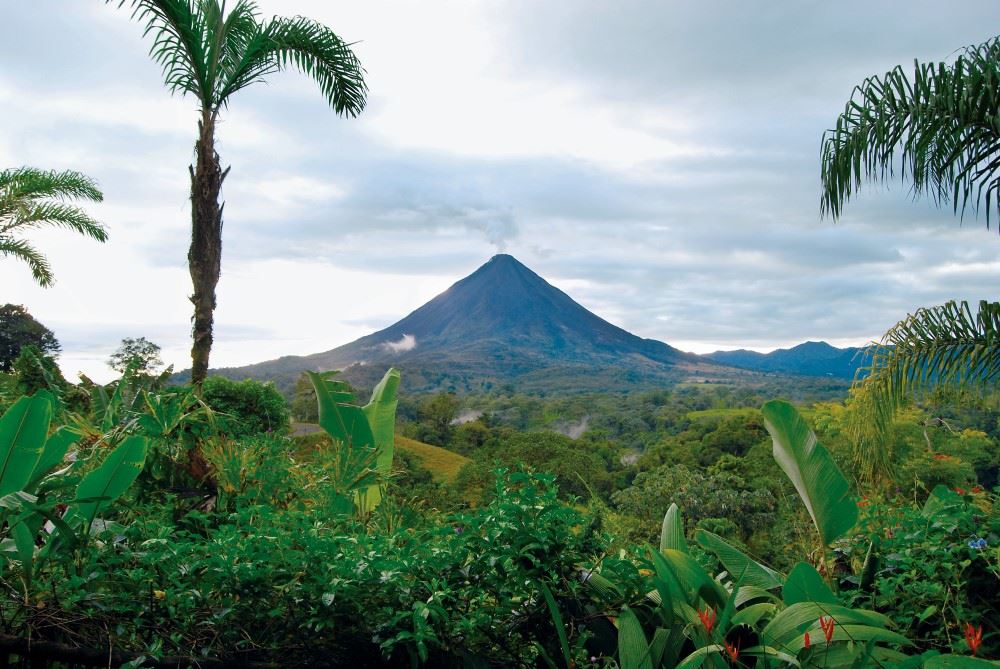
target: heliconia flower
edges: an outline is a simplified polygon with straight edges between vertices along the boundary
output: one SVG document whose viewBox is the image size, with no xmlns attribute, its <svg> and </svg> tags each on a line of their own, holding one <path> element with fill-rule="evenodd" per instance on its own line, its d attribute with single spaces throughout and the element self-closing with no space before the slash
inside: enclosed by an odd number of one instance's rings
<svg viewBox="0 0 1000 669">
<path fill-rule="evenodd" d="M 716 608 L 709 609 L 707 608 L 698 612 L 698 616 L 707 633 L 711 634 L 717 617 Z"/>
<path fill-rule="evenodd" d="M 959 487 L 955 487 L 953 491 L 960 495 L 964 495 L 967 493 L 966 492 L 963 488 Z"/>
<path fill-rule="evenodd" d="M 857 505 L 860 508 L 864 508 L 868 506 L 869 504 L 868 500 L 865 498 L 860 498 L 862 499 L 858 500 Z"/>
<path fill-rule="evenodd" d="M 819 623 L 824 633 L 827 643 L 831 642 L 834 633 L 835 621 L 833 618 L 826 618 L 821 616 L 819 619 Z"/>
<path fill-rule="evenodd" d="M 982 641 L 982 634 L 983 630 L 981 625 L 975 628 L 970 623 L 966 622 L 964 628 L 965 639 L 973 656 L 975 656 Z"/>
<path fill-rule="evenodd" d="M 739 655 L 739 643 L 738 641 L 732 644 L 727 641 L 723 643 L 725 651 L 731 662 L 736 662 Z"/>
<path fill-rule="evenodd" d="M 977 486 L 972 487 L 971 492 L 975 494 L 979 494 L 985 492 L 983 487 L 978 485 Z"/>
<path fill-rule="evenodd" d="M 804 648 L 808 649 L 809 648 L 811 644 L 810 640 L 810 636 L 808 632 L 804 632 Z"/>
</svg>

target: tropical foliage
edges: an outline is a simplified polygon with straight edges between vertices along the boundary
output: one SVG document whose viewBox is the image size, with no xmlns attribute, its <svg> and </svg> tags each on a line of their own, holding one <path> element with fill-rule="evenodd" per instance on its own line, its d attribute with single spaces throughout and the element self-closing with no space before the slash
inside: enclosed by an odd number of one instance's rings
<svg viewBox="0 0 1000 669">
<path fill-rule="evenodd" d="M 1000 378 L 1000 304 L 981 301 L 975 314 L 966 302 L 951 302 L 939 307 L 918 309 L 887 332 L 880 343 L 872 347 L 871 364 L 863 381 L 855 386 L 853 396 L 854 418 L 851 426 L 859 460 L 869 478 L 886 479 L 893 460 L 885 437 L 899 409 L 912 399 L 943 385 L 977 389 L 993 389 Z"/>
<path fill-rule="evenodd" d="M 892 499 L 858 501 L 836 461 L 850 464 L 844 407 L 827 403 L 810 409 L 827 449 L 792 404 L 769 401 L 762 410 L 716 408 L 674 413 L 671 407 L 701 407 L 713 391 L 659 392 L 628 402 L 632 412 L 659 406 L 663 429 L 699 448 L 684 468 L 702 477 L 697 488 L 657 464 L 635 479 L 635 495 L 662 476 L 696 512 L 733 482 L 731 471 L 769 472 L 785 479 L 756 478 L 771 492 L 770 521 L 727 533 L 722 506 L 691 523 L 683 506 L 670 503 L 658 518 L 651 547 L 644 531 L 628 541 L 630 517 L 670 497 L 659 493 L 629 507 L 605 490 L 591 492 L 587 505 L 560 490 L 553 475 L 502 469 L 476 504 L 448 494 L 406 451 L 396 452 L 394 434 L 399 374 L 390 370 L 363 407 L 333 374 L 312 374 L 324 439 L 288 438 L 275 431 L 235 437 L 240 419 L 255 425 L 255 411 L 231 411 L 227 422 L 189 387 L 162 388 L 155 379 L 132 371 L 108 387 L 90 384 L 87 412 L 69 413 L 47 390 L 17 400 L 0 423 L 0 437 L 20 426 L 3 479 L 5 562 L 0 578 L 10 595 L 0 602 L 6 635 L 44 638 L 81 658 L 111 646 L 120 662 L 181 665 L 218 659 L 244 664 L 328 662 L 366 666 L 730 667 L 940 666 L 994 655 L 1000 635 L 991 627 L 1000 580 L 994 548 L 1000 541 L 994 498 L 984 492 L 936 490 L 920 508 Z M 987 434 L 971 432 L 956 440 L 943 428 L 927 437 L 956 460 L 981 453 Z M 189 467 L 187 452 L 197 446 L 204 455 L 218 487 L 206 493 Z M 489 419 L 490 453 L 502 455 L 506 438 L 519 435 Z M 526 453 L 532 440 L 545 451 L 543 434 L 527 432 L 512 441 L 513 452 Z M 611 457 L 590 461 L 626 490 Z M 765 542 L 783 559 L 772 565 L 751 548 Z M 47 428 L 55 415 L 66 416 L 73 427 Z M 926 565 L 928 552 L 949 557 Z"/>
<path fill-rule="evenodd" d="M 50 287 L 55 280 L 52 269 L 43 253 L 22 237 L 23 233 L 46 227 L 65 228 L 101 242 L 107 241 L 107 232 L 103 225 L 91 217 L 81 208 L 69 202 L 76 200 L 101 202 L 104 196 L 91 178 L 74 171 L 50 171 L 27 167 L 0 171 L 0 257 L 11 257 L 27 264 L 36 283 L 43 287 Z"/>
<path fill-rule="evenodd" d="M 994 121 L 1000 111 L 1000 40 L 996 39 L 964 49 L 951 63 L 914 63 L 912 77 L 900 66 L 881 76 L 870 77 L 857 87 L 833 129 L 825 133 L 822 145 L 822 210 L 836 218 L 842 214 L 844 204 L 855 195 L 865 180 L 886 181 L 898 176 L 911 181 L 915 195 L 929 196 L 937 205 L 951 202 L 956 213 L 963 214 L 970 205 L 975 213 L 984 208 L 988 223 L 992 209 L 1000 206 L 1000 131 Z"/>
</svg>

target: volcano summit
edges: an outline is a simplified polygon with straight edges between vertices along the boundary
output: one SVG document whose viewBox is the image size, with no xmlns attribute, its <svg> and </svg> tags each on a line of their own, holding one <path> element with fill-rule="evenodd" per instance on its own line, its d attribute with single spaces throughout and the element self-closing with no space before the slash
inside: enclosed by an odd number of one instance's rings
<svg viewBox="0 0 1000 669">
<path fill-rule="evenodd" d="M 498 254 L 469 275 L 392 326 L 331 350 L 306 356 L 289 356 L 245 367 L 214 370 L 227 377 L 271 379 L 285 390 L 303 370 L 343 369 L 346 379 L 365 386 L 380 376 L 391 365 L 402 370 L 404 384 L 412 390 L 448 389 L 461 392 L 488 389 L 498 384 L 516 383 L 521 390 L 593 390 L 675 382 L 699 370 L 715 366 L 656 340 L 643 339 L 598 317 L 508 254 Z"/>
</svg>

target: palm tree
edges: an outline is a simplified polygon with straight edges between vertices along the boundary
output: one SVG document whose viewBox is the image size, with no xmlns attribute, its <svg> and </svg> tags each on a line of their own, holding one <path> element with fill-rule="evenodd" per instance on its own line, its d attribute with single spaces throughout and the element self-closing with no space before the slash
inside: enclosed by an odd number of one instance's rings
<svg viewBox="0 0 1000 669">
<path fill-rule="evenodd" d="M 72 171 L 57 172 L 24 167 L 0 171 L 0 256 L 9 256 L 22 261 L 28 265 L 35 281 L 42 287 L 50 287 L 54 281 L 54 275 L 46 258 L 33 245 L 15 235 L 26 231 L 43 227 L 60 227 L 69 229 L 102 242 L 107 240 L 107 230 L 79 207 L 68 203 L 69 200 L 84 200 L 101 203 L 103 196 L 95 182 L 85 175 Z"/>
<path fill-rule="evenodd" d="M 839 218 L 847 201 L 860 189 L 864 181 L 887 181 L 897 176 L 912 183 L 914 196 L 929 196 L 939 206 L 950 202 L 956 215 L 963 216 L 969 207 L 977 215 L 984 208 L 988 228 L 992 211 L 1000 204 L 1000 37 L 965 49 L 951 63 L 915 64 L 912 79 L 899 67 L 858 85 L 833 129 L 825 132 L 822 145 L 822 186 L 821 213 Z M 1000 377 L 1000 303 L 982 301 L 975 315 L 965 302 L 920 309 L 900 322 L 869 348 L 870 365 L 862 370 L 852 389 L 850 428 L 863 474 L 870 480 L 889 479 L 891 456 L 886 434 L 896 412 L 908 399 L 939 386 L 990 388 Z"/>
<path fill-rule="evenodd" d="M 223 205 L 219 200 L 221 188 L 230 168 L 222 169 L 215 145 L 216 122 L 236 92 L 265 79 L 267 75 L 293 67 L 314 79 L 325 99 L 337 114 L 354 117 L 364 108 L 367 91 L 362 68 L 351 48 L 328 27 L 304 17 L 260 19 L 257 5 L 251 0 L 238 0 L 229 13 L 219 0 L 119 0 L 118 5 L 130 4 L 133 18 L 145 25 L 145 34 L 153 37 L 150 55 L 162 67 L 166 85 L 171 92 L 194 96 L 199 104 L 198 138 L 195 144 L 195 165 L 191 167 L 192 236 L 187 259 L 193 286 L 192 382 L 199 386 L 207 374 L 212 343 L 216 290 L 221 271 Z"/>
</svg>

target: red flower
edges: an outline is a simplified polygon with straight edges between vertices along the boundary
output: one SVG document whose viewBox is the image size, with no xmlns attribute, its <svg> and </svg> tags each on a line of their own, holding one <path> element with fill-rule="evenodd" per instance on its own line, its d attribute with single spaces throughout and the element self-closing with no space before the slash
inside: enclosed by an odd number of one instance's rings
<svg viewBox="0 0 1000 669">
<path fill-rule="evenodd" d="M 711 634 L 713 628 L 716 621 L 717 616 L 715 608 L 709 609 L 707 608 L 701 611 L 698 611 L 698 616 L 702 623 L 707 633 Z"/>
<path fill-rule="evenodd" d="M 971 489 L 971 492 L 975 494 L 983 493 L 984 491 L 983 487 L 978 485 Z"/>
<path fill-rule="evenodd" d="M 975 628 L 970 623 L 966 622 L 964 628 L 965 639 L 971 651 L 973 656 L 975 656 L 982 641 L 982 634 L 983 630 L 981 625 Z"/>
<path fill-rule="evenodd" d="M 810 636 L 808 632 L 804 632 L 804 648 L 808 649 L 811 645 L 810 640 Z"/>
<path fill-rule="evenodd" d="M 962 488 L 960 487 L 956 487 L 953 491 L 960 495 L 965 495 L 966 491 Z"/>
<path fill-rule="evenodd" d="M 943 454 L 936 454 L 933 456 L 934 460 L 941 461 L 947 460 L 951 460 L 951 457 L 947 455 Z"/>
<path fill-rule="evenodd" d="M 819 619 L 819 623 L 823 631 L 828 644 L 831 642 L 833 635 L 835 624 L 835 620 L 832 618 L 825 618 L 821 616 Z"/>
<path fill-rule="evenodd" d="M 869 503 L 867 499 L 865 498 L 861 498 L 857 503 L 858 508 L 863 508 L 867 507 Z"/>
<path fill-rule="evenodd" d="M 727 641 L 724 644 L 725 651 L 729 658 L 731 662 L 736 662 L 739 655 L 739 640 L 734 644 L 732 644 Z"/>
</svg>

